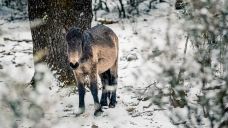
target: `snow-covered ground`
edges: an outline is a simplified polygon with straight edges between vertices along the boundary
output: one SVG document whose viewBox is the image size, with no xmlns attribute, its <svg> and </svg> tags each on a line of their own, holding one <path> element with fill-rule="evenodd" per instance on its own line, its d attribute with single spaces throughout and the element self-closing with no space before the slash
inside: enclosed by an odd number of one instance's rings
<svg viewBox="0 0 228 128">
<path fill-rule="evenodd" d="M 136 22 L 132 22 L 131 20 L 122 20 L 116 24 L 106 25 L 112 28 L 119 38 L 120 46 L 119 77 L 118 82 L 117 96 L 118 96 L 116 108 L 112 108 L 104 109 L 104 113 L 99 117 L 94 117 L 93 114 L 94 109 L 92 97 L 89 91 L 86 94 L 86 109 L 85 113 L 78 117 L 73 113 L 77 111 L 78 103 L 78 97 L 77 93 L 73 91 L 75 87 L 68 87 L 62 88 L 57 86 L 52 77 L 49 78 L 51 85 L 46 85 L 50 88 L 44 92 L 45 97 L 40 97 L 46 100 L 52 101 L 52 104 L 45 108 L 44 118 L 41 120 L 46 123 L 39 125 L 42 126 L 56 128 L 97 128 L 95 127 L 104 128 L 172 128 L 176 127 L 169 121 L 169 118 L 166 114 L 168 110 L 159 109 L 154 105 L 148 108 L 146 107 L 150 104 L 149 100 L 145 101 L 139 100 L 138 92 L 137 91 L 153 83 L 156 79 L 156 71 L 158 72 L 155 64 L 153 64 L 153 60 L 147 61 L 146 57 L 153 51 L 153 48 L 159 47 L 161 50 L 166 44 L 166 34 L 168 30 L 172 41 L 177 41 L 180 46 L 176 47 L 178 51 L 183 52 L 185 36 L 181 28 L 181 24 L 178 18 L 177 13 L 173 8 L 169 8 L 169 4 L 165 3 L 157 4 L 157 9 L 155 9 L 149 13 L 136 18 L 135 17 Z M 0 72 L 3 73 L 10 74 L 5 78 L 0 78 L 0 85 L 8 84 L 6 83 L 13 80 L 19 83 L 28 83 L 31 79 L 32 75 L 34 71 L 32 51 L 32 44 L 30 30 L 28 21 L 22 22 L 4 22 L 2 19 L 0 23 L 1 24 L 2 34 L 0 38 Z M 31 127 L 33 124 L 27 120 L 17 121 L 20 128 Z M 168 19 L 172 21 L 170 29 L 167 29 Z M 93 26 L 98 23 L 93 22 Z M 12 40 L 20 40 L 20 42 Z"/>
</svg>

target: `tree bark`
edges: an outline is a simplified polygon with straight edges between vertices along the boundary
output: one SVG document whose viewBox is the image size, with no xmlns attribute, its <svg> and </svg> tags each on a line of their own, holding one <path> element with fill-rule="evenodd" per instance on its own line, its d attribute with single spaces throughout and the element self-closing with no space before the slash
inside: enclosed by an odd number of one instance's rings
<svg viewBox="0 0 228 128">
<path fill-rule="evenodd" d="M 68 64 L 66 48 L 65 36 L 64 31 L 72 27 L 79 27 L 83 30 L 87 29 L 91 27 L 92 15 L 92 0 L 28 0 L 28 10 L 32 36 L 33 42 L 33 50 L 34 58 L 37 58 L 41 53 L 45 53 L 43 57 L 39 57 L 41 62 L 46 62 L 52 71 L 56 71 L 55 75 L 58 79 L 61 82 L 65 85 L 75 84 L 75 79 L 73 73 Z"/>
<path fill-rule="evenodd" d="M 126 14 L 123 2 L 122 0 L 119 0 L 120 6 L 119 8 L 118 6 L 119 14 L 120 19 L 122 16 L 122 18 L 126 18 Z"/>
</svg>

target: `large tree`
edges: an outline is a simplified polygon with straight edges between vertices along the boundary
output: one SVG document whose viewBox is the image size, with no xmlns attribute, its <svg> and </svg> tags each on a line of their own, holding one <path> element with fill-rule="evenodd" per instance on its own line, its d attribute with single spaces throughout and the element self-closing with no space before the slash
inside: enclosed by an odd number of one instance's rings
<svg viewBox="0 0 228 128">
<path fill-rule="evenodd" d="M 40 61 L 47 63 L 51 69 L 56 71 L 56 75 L 59 81 L 66 85 L 74 84 L 75 80 L 73 74 L 73 73 L 68 64 L 64 31 L 66 31 L 72 27 L 79 27 L 83 30 L 87 29 L 91 27 L 92 15 L 92 0 L 28 0 L 28 10 L 32 36 L 33 42 L 33 49 L 34 57 L 39 57 Z"/>
</svg>

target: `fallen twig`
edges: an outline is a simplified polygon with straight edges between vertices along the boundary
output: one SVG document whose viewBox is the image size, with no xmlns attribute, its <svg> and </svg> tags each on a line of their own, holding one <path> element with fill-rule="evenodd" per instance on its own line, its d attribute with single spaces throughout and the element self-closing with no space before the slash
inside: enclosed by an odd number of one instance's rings
<svg viewBox="0 0 228 128">
<path fill-rule="evenodd" d="M 205 88 L 201 89 L 204 91 L 213 90 L 217 89 L 221 89 L 221 86 L 223 85 L 217 85 L 217 86 Z"/>
<path fill-rule="evenodd" d="M 96 20 L 102 24 L 111 24 L 118 23 L 118 21 L 111 20 L 107 19 L 101 19 L 103 18 Z"/>
<path fill-rule="evenodd" d="M 158 82 L 154 81 L 156 82 L 154 82 L 150 84 L 146 87 L 145 88 L 143 93 L 144 93 L 153 85 L 155 85 L 155 87 Z"/>
<path fill-rule="evenodd" d="M 18 39 L 11 39 L 7 37 L 2 38 L 5 40 L 3 41 L 11 41 L 20 42 L 24 42 L 29 43 L 27 42 L 32 42 L 32 40 L 26 39 L 16 40 Z"/>
</svg>

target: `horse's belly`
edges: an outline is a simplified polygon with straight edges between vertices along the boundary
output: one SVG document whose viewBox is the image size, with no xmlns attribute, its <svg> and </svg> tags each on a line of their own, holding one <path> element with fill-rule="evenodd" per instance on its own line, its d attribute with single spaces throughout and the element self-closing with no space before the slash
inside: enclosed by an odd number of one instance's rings
<svg viewBox="0 0 228 128">
<path fill-rule="evenodd" d="M 98 70 L 99 74 L 100 74 L 106 71 L 114 65 L 116 61 L 117 58 L 118 60 L 117 55 L 117 49 L 106 49 L 105 51 L 101 51 L 98 59 Z"/>
</svg>

